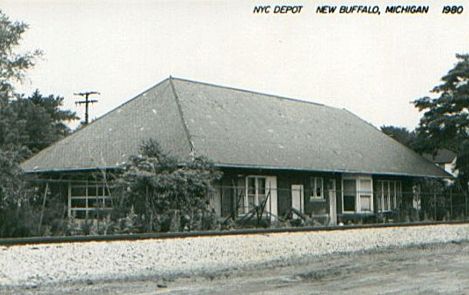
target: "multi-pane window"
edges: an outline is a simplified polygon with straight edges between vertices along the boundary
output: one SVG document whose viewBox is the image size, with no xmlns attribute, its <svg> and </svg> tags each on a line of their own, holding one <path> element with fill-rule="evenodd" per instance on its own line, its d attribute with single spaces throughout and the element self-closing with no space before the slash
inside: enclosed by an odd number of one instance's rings
<svg viewBox="0 0 469 295">
<path fill-rule="evenodd" d="M 322 177 L 311 177 L 310 179 L 311 191 L 310 198 L 313 199 L 324 199 L 324 182 Z"/>
<path fill-rule="evenodd" d="M 256 206 L 260 205 L 265 200 L 267 196 L 266 189 L 266 177 L 258 176 L 248 176 L 246 180 L 247 190 L 245 201 L 243 205 L 244 209 L 244 213 L 248 212 Z"/>
<path fill-rule="evenodd" d="M 360 211 L 363 212 L 369 212 L 373 210 L 372 205 L 372 183 L 371 179 L 360 179 L 360 189 L 358 193 L 360 205 Z"/>
<path fill-rule="evenodd" d="M 343 182 L 343 211 L 346 212 L 355 212 L 356 208 L 356 180 L 354 179 L 344 179 Z"/>
<path fill-rule="evenodd" d="M 378 180 L 377 183 L 377 192 L 376 190 L 377 195 L 378 209 L 379 212 L 395 210 L 398 206 L 398 202 L 400 201 L 402 194 L 402 186 L 400 181 L 390 180 Z"/>
<path fill-rule="evenodd" d="M 343 211 L 348 213 L 357 212 L 365 213 L 373 211 L 373 198 L 372 181 L 371 177 L 365 176 L 351 176 L 343 179 Z"/>
<path fill-rule="evenodd" d="M 68 207 L 68 216 L 81 219 L 88 218 L 97 218 L 101 216 L 99 214 L 112 209 L 112 203 L 109 191 L 103 183 L 89 182 L 85 182 L 76 184 L 74 183 L 69 184 Z"/>
</svg>

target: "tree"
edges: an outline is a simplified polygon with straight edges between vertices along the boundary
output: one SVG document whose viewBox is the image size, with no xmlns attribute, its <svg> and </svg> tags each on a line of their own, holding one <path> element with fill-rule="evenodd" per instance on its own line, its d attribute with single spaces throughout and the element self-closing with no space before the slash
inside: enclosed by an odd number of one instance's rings
<svg viewBox="0 0 469 295">
<path fill-rule="evenodd" d="M 124 172 L 119 181 L 124 195 L 124 207 L 128 210 L 133 207 L 135 211 L 145 225 L 146 230 L 152 231 L 156 229 L 169 230 L 168 224 L 165 229 L 165 223 L 172 222 L 172 230 L 180 230 L 187 228 L 192 229 L 191 223 L 199 212 L 207 213 L 209 200 L 208 195 L 213 189 L 212 185 L 221 175 L 207 159 L 202 157 L 197 157 L 190 161 L 181 164 L 174 158 L 164 153 L 158 143 L 154 140 L 148 140 L 142 144 L 139 155 L 130 157 L 129 162 L 125 167 Z"/>
<path fill-rule="evenodd" d="M 67 110 L 61 110 L 60 108 L 63 104 L 64 97 L 50 95 L 44 97 L 37 89 L 31 96 L 26 98 L 20 97 L 16 100 L 11 102 L 11 106 L 16 114 L 16 119 L 22 126 L 21 130 L 17 131 L 20 136 L 20 142 L 27 147 L 31 152 L 35 153 L 48 146 L 54 142 L 68 135 L 71 131 L 69 127 L 64 122 L 79 119 L 74 112 Z"/>
<path fill-rule="evenodd" d="M 27 70 L 34 66 L 36 58 L 42 54 L 39 50 L 22 54 L 15 53 L 15 49 L 19 45 L 23 33 L 27 30 L 28 26 L 22 22 L 12 22 L 0 9 L 0 142 L 0 148 L 5 149 L 17 149 L 21 142 L 25 138 L 21 138 L 21 132 L 19 132 L 24 126 L 24 122 L 18 119 L 17 114 L 11 106 L 11 100 L 18 96 L 14 90 L 14 83 L 22 81 Z"/>
<path fill-rule="evenodd" d="M 33 66 L 35 58 L 41 55 L 39 51 L 30 52 L 23 54 L 18 54 L 14 53 L 14 49 L 19 45 L 22 35 L 27 28 L 26 24 L 18 22 L 12 22 L 0 9 L 0 236 L 15 236 L 23 234 L 21 229 L 22 225 L 19 219 L 20 208 L 26 197 L 25 183 L 22 178 L 22 174 L 19 163 L 28 153 L 21 143 L 22 139 L 21 130 L 24 126 L 23 121 L 19 120 L 17 114 L 11 105 L 11 101 L 17 97 L 13 84 L 22 81 L 25 71 Z"/>
<path fill-rule="evenodd" d="M 20 150 L 4 150 L 0 149 L 0 237 L 6 237 L 25 236 L 30 234 L 30 228 L 26 225 L 32 220 L 30 213 L 30 209 L 27 205 L 29 201 L 34 195 L 33 191 L 27 188 L 27 184 L 24 180 L 22 171 L 18 163 L 24 153 Z"/>
<path fill-rule="evenodd" d="M 31 153 L 21 147 L 26 146 L 30 152 L 36 152 L 68 134 L 70 130 L 63 122 L 78 119 L 74 112 L 59 110 L 63 103 L 63 98 L 50 95 L 45 97 L 37 90 L 28 98 L 15 92 L 14 84 L 23 81 L 26 71 L 34 66 L 36 59 L 43 54 L 40 50 L 18 54 L 14 52 L 19 45 L 23 34 L 29 26 L 24 23 L 10 20 L 0 9 L 0 150 L 17 150 L 24 151 L 19 159 L 23 159 Z"/>
<path fill-rule="evenodd" d="M 15 96 L 13 83 L 22 81 L 27 70 L 34 66 L 36 57 L 40 57 L 42 53 L 39 49 L 32 52 L 27 52 L 23 54 L 18 54 L 14 51 L 19 44 L 22 38 L 22 34 L 27 30 L 28 25 L 22 22 L 17 21 L 13 22 L 0 10 L 0 107 L 5 105 L 8 101 L 10 99 Z"/>
<path fill-rule="evenodd" d="M 468 140 L 463 141 L 463 142 L 456 159 L 456 167 L 458 170 L 458 177 L 461 181 L 461 185 L 462 184 L 464 188 L 467 188 L 469 180 L 469 140 Z"/>
<path fill-rule="evenodd" d="M 381 127 L 381 131 L 392 138 L 406 146 L 412 149 L 415 149 L 416 140 L 416 136 L 415 131 L 410 131 L 405 128 L 406 127 L 386 126 L 385 125 Z"/>
<path fill-rule="evenodd" d="M 0 150 L 0 210 L 7 208 L 10 204 L 21 203 L 21 199 L 18 194 L 23 186 L 21 169 L 18 164 L 18 159 L 21 153 L 17 151 L 8 151 Z"/>
<path fill-rule="evenodd" d="M 15 51 L 20 43 L 23 34 L 29 26 L 21 22 L 12 22 L 0 9 L 0 237 L 29 235 L 33 232 L 35 217 L 35 209 L 36 193 L 27 186 L 19 163 L 32 153 L 37 151 L 63 136 L 70 131 L 62 122 L 74 118 L 75 114 L 68 111 L 59 110 L 64 98 L 49 96 L 44 98 L 37 90 L 31 97 L 26 98 L 16 92 L 14 85 L 23 81 L 26 71 L 34 66 L 36 59 L 41 56 L 40 50 L 18 54 Z"/>
<path fill-rule="evenodd" d="M 424 112 L 417 129 L 420 150 L 428 152 L 434 152 L 438 149 L 442 148 L 446 148 L 454 152 L 458 155 L 457 168 L 460 172 L 458 178 L 463 181 L 460 183 L 467 187 L 469 172 L 469 163 L 465 160 L 468 153 L 469 143 L 469 54 L 457 54 L 456 57 L 458 61 L 455 65 L 446 75 L 442 77 L 442 83 L 434 88 L 431 92 L 437 95 L 435 98 L 425 97 L 418 99 L 413 102 L 420 112 Z"/>
</svg>

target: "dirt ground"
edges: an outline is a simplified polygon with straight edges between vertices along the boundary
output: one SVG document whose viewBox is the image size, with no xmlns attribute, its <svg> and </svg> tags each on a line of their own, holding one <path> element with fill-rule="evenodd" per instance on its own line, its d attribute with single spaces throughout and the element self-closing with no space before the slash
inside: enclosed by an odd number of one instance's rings
<svg viewBox="0 0 469 295">
<path fill-rule="evenodd" d="M 4 290 L 7 294 L 134 294 L 294 294 L 322 294 L 326 293 L 345 294 L 469 294 L 469 242 L 419 246 L 403 249 L 386 249 L 363 253 L 343 254 L 315 257 L 296 265 L 267 269 L 234 270 L 230 272 L 208 275 L 203 277 L 170 279 L 144 278 L 129 281 L 87 282 L 24 289 Z"/>
</svg>

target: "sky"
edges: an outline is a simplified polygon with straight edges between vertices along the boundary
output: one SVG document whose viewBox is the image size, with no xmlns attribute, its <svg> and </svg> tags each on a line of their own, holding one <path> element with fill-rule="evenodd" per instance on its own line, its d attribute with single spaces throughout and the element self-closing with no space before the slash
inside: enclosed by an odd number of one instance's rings
<svg viewBox="0 0 469 295">
<path fill-rule="evenodd" d="M 469 5 L 464 6 L 465 11 L 460 15 L 443 14 L 442 10 L 447 1 L 413 1 L 431 7 L 427 15 L 395 14 L 384 14 L 387 5 L 406 5 L 406 1 L 287 1 L 270 2 L 266 1 L 92 1 L 85 0 L 63 1 L 0 0 L 0 8 L 13 20 L 22 21 L 30 25 L 17 52 L 40 49 L 45 53 L 34 69 L 28 71 L 26 80 L 16 88 L 27 95 L 38 88 L 41 93 L 59 95 L 65 98 L 65 108 L 76 111 L 83 119 L 84 108 L 74 104 L 78 98 L 73 93 L 94 90 L 102 94 L 93 98 L 100 100 L 90 108 L 90 118 L 97 118 L 171 75 L 177 77 L 311 101 L 349 110 L 375 126 L 392 125 L 414 129 L 421 115 L 410 102 L 426 95 L 456 63 L 455 53 L 469 53 Z M 359 5 L 379 5 L 381 14 L 317 14 L 316 10 L 319 5 Z M 256 14 L 252 12 L 256 5 L 303 5 L 301 12 L 296 14 Z M 451 5 L 464 5 L 464 1 L 451 1 Z"/>
</svg>

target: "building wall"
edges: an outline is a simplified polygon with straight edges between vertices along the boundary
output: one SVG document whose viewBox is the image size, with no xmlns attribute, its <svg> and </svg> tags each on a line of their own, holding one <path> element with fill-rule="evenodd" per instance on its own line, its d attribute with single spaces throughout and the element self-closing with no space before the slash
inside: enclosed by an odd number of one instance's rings
<svg viewBox="0 0 469 295">
<path fill-rule="evenodd" d="M 236 207 L 236 200 L 238 200 L 246 194 L 246 180 L 248 176 L 264 176 L 268 178 L 275 177 L 277 185 L 275 189 L 277 196 L 277 216 L 284 217 L 291 212 L 292 204 L 292 185 L 303 185 L 303 206 L 304 214 L 313 217 L 325 217 L 329 215 L 329 210 L 330 202 L 329 193 L 332 193 L 336 199 L 339 195 L 337 188 L 333 190 L 329 190 L 329 182 L 335 181 L 336 186 L 339 185 L 340 176 L 332 173 L 314 173 L 283 171 L 273 171 L 250 169 L 225 169 L 219 188 L 222 207 L 221 210 L 223 216 L 227 217 L 234 214 Z M 323 199 L 312 197 L 313 191 L 312 177 L 323 179 L 322 188 Z M 336 204 L 341 203 L 336 200 Z"/>
<path fill-rule="evenodd" d="M 342 180 L 344 175 L 339 173 L 321 173 L 278 170 L 244 169 L 223 169 L 223 178 L 215 184 L 215 191 L 210 194 L 210 205 L 219 216 L 226 217 L 232 216 L 236 218 L 240 214 L 246 213 L 239 206 L 246 193 L 247 185 L 246 181 L 248 176 L 261 176 L 271 179 L 275 178 L 275 184 L 276 202 L 271 204 L 275 207 L 275 215 L 281 218 L 286 218 L 292 211 L 292 185 L 301 185 L 303 189 L 303 213 L 312 218 L 325 219 L 329 218 L 329 224 L 342 221 L 343 209 L 343 197 Z M 79 184 L 104 181 L 99 173 L 68 173 L 70 174 L 50 175 L 46 176 L 56 181 L 61 180 L 48 187 L 54 195 L 61 195 L 65 205 L 70 206 L 70 191 L 67 184 Z M 373 175 L 373 212 L 379 212 L 378 204 L 379 190 L 376 185 L 381 181 L 399 181 L 402 191 L 402 196 L 398 203 L 407 208 L 412 208 L 414 200 L 412 192 L 414 180 L 411 178 Z M 323 179 L 323 192 L 324 198 L 316 198 L 312 196 L 314 191 L 312 178 Z M 331 211 L 332 198 L 335 198 L 335 218 Z M 72 213 L 68 207 L 68 216 Z"/>
<path fill-rule="evenodd" d="M 304 190 L 304 214 L 312 218 L 329 218 L 329 223 L 334 224 L 338 219 L 339 223 L 346 215 L 361 214 L 360 212 L 346 213 L 343 212 L 343 196 L 342 181 L 343 177 L 358 177 L 363 176 L 372 179 L 372 194 L 373 204 L 371 213 L 396 210 L 399 205 L 412 206 L 412 187 L 413 179 L 408 177 L 404 177 L 373 175 L 364 175 L 354 174 L 350 175 L 335 173 L 322 173 L 287 171 L 272 171 L 249 169 L 228 169 L 223 171 L 224 175 L 221 183 L 220 192 L 222 208 L 221 207 L 222 216 L 228 216 L 233 215 L 236 207 L 235 196 L 237 200 L 246 193 L 246 180 L 248 176 L 275 176 L 277 180 L 277 192 L 278 216 L 283 219 L 291 212 L 292 206 L 292 185 L 302 185 Z M 388 209 L 379 204 L 382 203 L 382 181 L 388 185 L 393 185 L 393 189 L 390 193 L 395 195 L 396 199 Z M 323 188 L 324 198 L 322 199 L 311 197 L 313 190 L 311 178 L 321 178 L 323 181 Z M 331 217 L 331 198 L 335 197 L 335 210 L 336 218 Z"/>
</svg>

